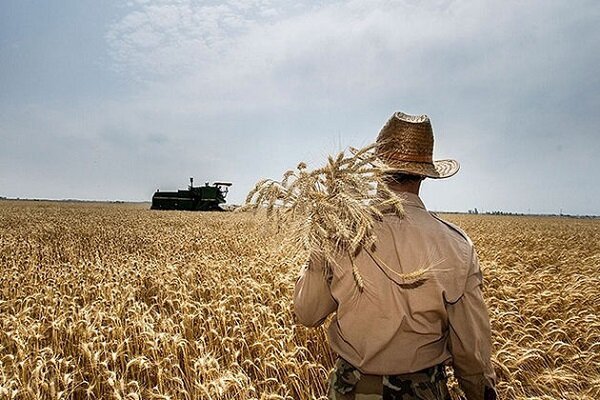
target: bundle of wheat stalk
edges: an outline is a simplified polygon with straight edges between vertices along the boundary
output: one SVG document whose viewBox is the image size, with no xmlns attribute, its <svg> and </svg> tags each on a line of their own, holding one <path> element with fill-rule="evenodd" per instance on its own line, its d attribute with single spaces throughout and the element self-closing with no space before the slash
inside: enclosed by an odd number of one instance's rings
<svg viewBox="0 0 600 400">
<path fill-rule="evenodd" d="M 401 274 L 383 263 L 374 253 L 377 238 L 375 234 L 375 224 L 383 219 L 384 213 L 392 213 L 402 218 L 404 214 L 402 201 L 386 184 L 385 175 L 388 167 L 377 158 L 375 144 L 359 149 L 350 148 L 349 154 L 343 151 L 335 157 L 329 156 L 325 166 L 309 171 L 305 163 L 300 163 L 295 170 L 288 170 L 281 181 L 266 179 L 259 181 L 249 193 L 241 210 L 265 210 L 268 218 L 280 226 L 285 225 L 292 229 L 288 243 L 297 250 L 306 250 L 311 256 L 324 259 L 330 268 L 338 266 L 337 260 L 346 256 L 350 259 L 354 278 L 359 289 L 364 291 L 364 282 L 354 262 L 355 257 L 362 251 L 368 252 L 377 266 L 387 274 L 392 273 L 404 283 L 409 285 L 424 279 L 425 269 L 406 274 Z"/>
</svg>

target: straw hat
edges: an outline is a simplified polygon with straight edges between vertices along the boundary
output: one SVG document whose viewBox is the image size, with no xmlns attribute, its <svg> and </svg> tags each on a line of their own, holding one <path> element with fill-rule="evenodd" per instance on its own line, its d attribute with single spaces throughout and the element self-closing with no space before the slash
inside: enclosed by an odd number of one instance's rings
<svg viewBox="0 0 600 400">
<path fill-rule="evenodd" d="M 389 172 L 400 172 L 438 179 L 453 176 L 459 169 L 459 163 L 455 160 L 447 160 L 433 161 L 432 157 L 434 140 L 433 133 L 429 117 L 425 115 L 416 116 L 405 114 L 401 112 L 395 112 L 380 131 L 377 140 L 377 155 L 389 168 Z"/>
</svg>

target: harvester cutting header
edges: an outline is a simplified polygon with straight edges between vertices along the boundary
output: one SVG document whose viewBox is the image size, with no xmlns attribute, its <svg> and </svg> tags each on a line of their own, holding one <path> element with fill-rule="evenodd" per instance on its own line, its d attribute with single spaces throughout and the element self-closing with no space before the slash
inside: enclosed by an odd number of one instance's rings
<svg viewBox="0 0 600 400">
<path fill-rule="evenodd" d="M 153 195 L 151 209 L 166 210 L 212 211 L 224 211 L 219 205 L 225 203 L 229 188 L 233 184 L 228 182 L 214 182 L 211 187 L 207 181 L 204 186 L 194 187 L 193 182 L 193 178 L 190 178 L 190 184 L 187 190 L 179 190 L 175 192 L 162 192 L 158 189 Z"/>
</svg>

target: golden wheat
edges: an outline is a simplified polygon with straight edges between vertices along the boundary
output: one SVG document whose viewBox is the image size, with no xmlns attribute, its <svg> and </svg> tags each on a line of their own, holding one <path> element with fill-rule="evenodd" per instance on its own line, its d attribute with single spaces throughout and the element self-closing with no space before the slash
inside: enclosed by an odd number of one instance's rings
<svg viewBox="0 0 600 400">
<path fill-rule="evenodd" d="M 370 255 L 374 263 L 387 274 L 393 273 L 403 285 L 410 285 L 426 279 L 428 267 L 406 274 L 400 273 L 388 267 L 373 252 L 377 238 L 374 232 L 375 224 L 383 219 L 384 213 L 390 213 L 402 218 L 404 214 L 402 201 L 386 184 L 386 172 L 390 169 L 377 158 L 376 143 L 361 149 L 350 148 L 351 156 L 342 151 L 336 157 L 330 156 L 325 166 L 310 171 L 302 161 L 296 169 L 285 172 L 281 181 L 266 179 L 259 181 L 247 196 L 245 205 L 239 211 L 266 211 L 266 217 L 279 226 L 287 227 L 290 246 L 281 249 L 285 253 L 303 251 L 312 257 L 324 259 L 330 268 L 340 268 L 339 260 L 342 256 L 350 261 L 352 275 L 359 290 L 364 291 L 364 281 L 354 261 L 359 252 L 364 251 Z"/>
<path fill-rule="evenodd" d="M 333 363 L 323 328 L 309 330 L 295 325 L 291 305 L 292 286 L 307 253 L 284 254 L 280 251 L 287 232 L 250 214 L 216 213 L 154 212 L 138 206 L 1 201 L 0 206 L 0 399 L 307 399 L 323 397 L 327 375 Z M 600 250 L 600 221 L 550 218 L 455 216 L 446 217 L 464 227 L 476 243 L 485 278 L 484 289 L 492 320 L 494 347 L 493 359 L 499 378 L 498 388 L 502 399 L 600 399 Z"/>
</svg>

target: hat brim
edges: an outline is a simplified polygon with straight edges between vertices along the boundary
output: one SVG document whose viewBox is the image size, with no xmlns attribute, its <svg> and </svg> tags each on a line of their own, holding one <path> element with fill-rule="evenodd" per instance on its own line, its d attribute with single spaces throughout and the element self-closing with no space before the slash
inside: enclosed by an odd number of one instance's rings
<svg viewBox="0 0 600 400">
<path fill-rule="evenodd" d="M 394 161 L 393 165 L 387 164 L 386 172 L 402 172 L 408 174 L 417 175 L 435 179 L 441 179 L 450 177 L 456 174 L 460 168 L 459 161 L 449 159 L 445 160 L 432 161 L 434 163 L 427 163 L 404 161 Z"/>
</svg>

